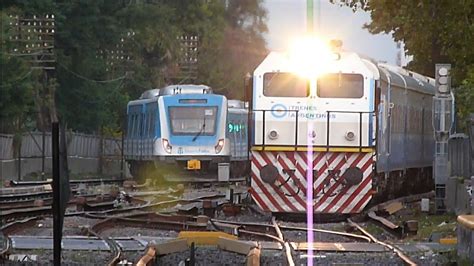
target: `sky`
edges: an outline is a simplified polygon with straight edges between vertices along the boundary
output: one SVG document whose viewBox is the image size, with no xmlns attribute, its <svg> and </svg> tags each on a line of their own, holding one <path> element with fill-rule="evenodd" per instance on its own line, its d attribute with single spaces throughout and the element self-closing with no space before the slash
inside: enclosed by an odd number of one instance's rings
<svg viewBox="0 0 474 266">
<path fill-rule="evenodd" d="M 372 35 L 367 30 L 362 28 L 364 24 L 370 22 L 370 14 L 362 11 L 353 12 L 350 8 L 329 3 L 329 0 L 321 0 L 319 6 L 319 13 L 316 9 L 318 7 L 317 0 L 314 0 L 315 9 L 314 14 L 315 18 L 315 30 L 320 32 L 321 35 L 328 39 L 338 39 L 343 41 L 343 49 L 359 53 L 379 61 L 384 61 L 390 64 L 396 64 L 396 59 L 397 51 L 396 44 L 390 35 L 384 34 Z M 264 0 L 264 6 L 267 11 L 267 24 L 269 31 L 265 36 L 269 50 L 283 51 L 287 49 L 292 38 L 306 33 L 306 0 Z M 320 14 L 319 22 L 320 26 L 318 26 L 318 14 Z"/>
</svg>

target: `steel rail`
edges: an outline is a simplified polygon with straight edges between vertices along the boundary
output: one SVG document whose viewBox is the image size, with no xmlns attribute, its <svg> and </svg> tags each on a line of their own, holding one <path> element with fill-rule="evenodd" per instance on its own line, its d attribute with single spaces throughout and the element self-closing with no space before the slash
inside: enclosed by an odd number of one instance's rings
<svg viewBox="0 0 474 266">
<path fill-rule="evenodd" d="M 117 183 L 121 183 L 125 180 L 119 179 L 114 179 L 110 178 L 102 179 L 98 178 L 100 179 L 95 179 L 73 180 L 69 180 L 70 185 L 71 184 L 88 184 Z M 13 187 L 30 186 L 34 186 L 47 185 L 52 183 L 52 181 L 21 181 L 11 180 L 5 183 L 6 188 L 7 187 Z"/>
<path fill-rule="evenodd" d="M 10 221 L 16 219 L 14 218 L 34 217 L 50 215 L 52 213 L 52 209 L 51 206 L 44 206 L 42 207 L 27 208 L 21 209 L 11 209 L 6 211 L 2 211 L 2 215 L 0 220 L 6 221 Z"/>
<path fill-rule="evenodd" d="M 26 208 L 30 208 L 35 207 L 35 204 L 36 200 L 41 200 L 43 201 L 43 205 L 51 205 L 52 201 L 52 198 L 43 198 L 41 199 L 34 199 L 19 201 L 12 201 L 0 202 L 0 211 L 5 211 L 11 209 Z"/>
<path fill-rule="evenodd" d="M 288 264 L 288 266 L 293 266 L 295 265 L 293 260 L 290 247 L 288 242 L 284 240 L 283 234 L 282 233 L 276 221 L 275 217 L 272 217 L 272 222 L 279 239 L 281 239 L 284 243 L 285 251 Z"/>
<path fill-rule="evenodd" d="M 237 229 L 239 233 L 241 233 L 258 236 L 268 238 L 278 242 L 282 244 L 286 243 L 282 240 L 280 238 L 273 235 L 268 234 L 254 231 L 251 231 L 243 229 Z"/>
<path fill-rule="evenodd" d="M 359 239 L 362 239 L 368 242 L 372 242 L 370 238 L 366 236 L 361 235 L 335 231 L 330 230 L 320 229 L 313 228 L 311 231 L 320 233 L 324 233 L 337 235 L 347 237 Z M 287 226 L 283 225 L 279 225 L 280 228 L 284 230 L 306 231 L 309 229 L 307 228 L 301 227 Z"/>
<path fill-rule="evenodd" d="M 393 251 L 399 257 L 408 265 L 413 266 L 418 265 L 413 261 L 399 249 L 391 245 L 379 240 L 372 235 L 364 229 L 358 224 L 354 222 L 350 219 L 348 219 L 349 224 L 350 224 L 356 228 L 361 232 L 370 238 L 373 242 L 381 245 Z"/>
<path fill-rule="evenodd" d="M 97 237 L 105 241 L 109 246 L 113 255 L 112 259 L 106 264 L 109 266 L 113 266 L 117 264 L 120 260 L 121 255 L 122 253 L 121 249 L 117 243 L 113 240 L 108 237 L 102 236 L 101 235 L 90 228 L 88 228 L 88 233 Z"/>
<path fill-rule="evenodd" d="M 34 218 L 29 218 L 22 220 L 16 221 L 3 225 L 0 229 L 1 233 L 3 233 L 5 245 L 5 248 L 2 250 L 0 250 L 0 257 L 4 257 L 9 251 L 11 247 L 10 238 L 7 236 L 17 231 L 23 227 L 30 226 L 31 226 L 35 223 L 38 218 L 39 217 L 32 217 Z"/>
<path fill-rule="evenodd" d="M 171 207 L 181 204 L 196 202 L 200 202 L 200 201 L 211 198 L 220 198 L 226 196 L 222 194 L 217 194 L 215 195 L 208 195 L 194 198 L 190 199 L 176 199 L 172 200 L 162 201 L 155 203 L 147 201 L 146 203 L 142 205 L 129 207 L 118 209 L 113 209 L 102 211 L 95 211 L 87 212 L 83 211 L 79 212 L 67 213 L 66 216 L 84 215 L 88 214 L 89 215 L 104 215 L 103 219 L 108 217 L 107 216 L 112 214 L 119 213 L 128 212 L 136 210 L 141 210 L 146 211 L 150 209 L 162 208 Z"/>
<path fill-rule="evenodd" d="M 272 225 L 268 224 L 255 223 L 243 222 L 228 221 L 216 219 L 211 219 L 212 222 L 242 226 L 244 226 L 246 229 L 251 228 L 255 229 L 258 231 L 262 231 L 266 232 L 270 231 L 274 231 L 274 227 Z M 371 242 L 371 239 L 365 236 L 361 235 L 337 231 L 313 228 L 312 231 L 314 232 L 331 234 L 338 235 L 351 238 L 362 239 L 368 242 Z M 279 225 L 280 228 L 284 230 L 307 231 L 307 228 L 301 227 L 295 227 L 291 226 Z M 256 228 L 264 228 L 263 230 Z"/>
<path fill-rule="evenodd" d="M 10 223 L 3 225 L 0 229 L 0 231 L 6 235 L 12 234 L 16 232 L 22 228 L 23 227 L 31 226 L 34 225 L 39 218 L 40 217 L 30 217 L 32 218 L 28 218 L 21 220 L 14 221 Z"/>
<path fill-rule="evenodd" d="M 116 226 L 125 226 L 143 228 L 147 228 L 163 230 L 170 230 L 177 231 L 188 230 L 203 231 L 207 231 L 207 224 L 199 224 L 195 222 L 191 221 L 176 221 L 173 216 L 168 219 L 164 218 L 156 219 L 141 219 L 126 217 L 111 217 L 95 223 L 91 229 L 95 232 L 99 233 L 106 229 L 112 228 Z"/>
<path fill-rule="evenodd" d="M 29 199 L 36 198 L 34 199 L 48 198 L 52 198 L 52 192 L 50 191 L 43 191 L 41 192 L 19 193 L 17 194 L 0 194 L 0 203 L 17 200 L 18 201 L 24 199 Z"/>
</svg>

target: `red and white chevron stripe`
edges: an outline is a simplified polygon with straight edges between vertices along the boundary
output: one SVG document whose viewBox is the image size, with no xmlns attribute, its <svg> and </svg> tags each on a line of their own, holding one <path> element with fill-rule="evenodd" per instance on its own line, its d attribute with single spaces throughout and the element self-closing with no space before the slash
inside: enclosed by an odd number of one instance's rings
<svg viewBox="0 0 474 266">
<path fill-rule="evenodd" d="M 313 182 L 313 209 L 315 213 L 360 213 L 371 199 L 373 193 L 372 188 L 373 165 L 372 153 L 314 152 L 312 162 L 314 171 Z M 286 152 L 252 151 L 251 183 L 250 194 L 262 210 L 274 212 L 306 212 L 306 180 L 308 165 L 307 152 Z M 329 170 L 340 170 L 341 176 L 347 168 L 356 166 L 363 171 L 363 179 L 359 184 L 352 186 L 345 186 L 340 179 L 329 176 Z M 260 175 L 260 169 L 267 164 L 273 165 L 279 170 L 279 175 L 275 184 L 269 184 L 263 181 Z M 295 170 L 293 174 L 288 174 L 291 170 Z"/>
</svg>

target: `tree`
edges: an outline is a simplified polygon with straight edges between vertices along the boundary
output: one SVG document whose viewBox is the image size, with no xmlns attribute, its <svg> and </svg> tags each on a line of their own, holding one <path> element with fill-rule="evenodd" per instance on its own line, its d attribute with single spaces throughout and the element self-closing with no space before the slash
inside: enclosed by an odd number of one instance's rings
<svg viewBox="0 0 474 266">
<path fill-rule="evenodd" d="M 19 15 L 30 16 L 46 12 L 55 14 L 55 51 L 57 62 L 54 75 L 56 79 L 45 79 L 42 73 L 31 75 L 31 88 L 21 84 L 21 90 L 7 90 L 2 87 L 2 99 L 0 107 L 13 113 L 13 117 L 18 120 L 25 112 L 25 108 L 34 108 L 34 103 L 51 102 L 54 94 L 59 115 L 70 128 L 84 132 L 120 132 L 127 101 L 137 98 L 145 90 L 164 86 L 172 82 L 189 82 L 202 83 L 212 86 L 217 92 L 226 93 L 230 97 L 240 97 L 245 73 L 252 71 L 266 53 L 265 44 L 262 34 L 267 29 L 264 22 L 265 12 L 261 6 L 261 0 L 230 1 L 214 0 L 189 0 L 101 1 L 6 0 L 2 2 L 2 10 L 15 9 Z M 179 62 L 182 55 L 181 44 L 177 37 L 185 35 L 199 35 L 199 46 L 197 78 L 193 80 L 178 80 Z M 1 63 L 5 68 L 2 84 L 11 81 L 27 81 L 20 78 L 30 70 L 27 63 L 18 58 L 1 57 Z M 23 90 L 25 94 L 41 91 L 49 93 L 37 94 L 35 101 L 23 102 L 18 99 L 18 109 L 13 102 L 8 101 L 12 92 L 19 93 Z"/>
<path fill-rule="evenodd" d="M 208 55 L 200 59 L 200 64 L 199 68 L 201 80 L 207 84 L 211 84 L 217 91 L 226 95 L 230 98 L 243 98 L 243 89 L 244 77 L 246 73 L 252 73 L 253 71 L 268 53 L 263 35 L 267 31 L 267 27 L 265 23 L 266 11 L 263 9 L 261 0 L 249 0 L 237 1 L 233 1 L 229 1 L 225 11 L 225 24 L 220 41 L 208 46 L 204 45 L 202 54 Z"/>
<path fill-rule="evenodd" d="M 458 114 L 461 121 L 465 121 L 467 113 L 474 112 L 474 104 L 465 99 L 472 99 L 474 92 L 474 80 L 472 76 L 474 69 L 474 1 L 469 0 L 449 1 L 414 1 L 410 0 L 392 1 L 386 0 L 382 1 L 360 0 L 340 1 L 330 0 L 347 6 L 355 10 L 362 9 L 370 13 L 372 21 L 364 26 L 372 34 L 384 33 L 391 34 L 395 41 L 404 41 L 407 54 L 413 55 L 414 59 L 408 66 L 411 70 L 433 77 L 436 63 L 451 63 L 453 67 L 453 86 L 460 88 L 455 91 L 459 110 Z"/>
<path fill-rule="evenodd" d="M 1 48 L 0 51 L 0 67 L 1 71 L 0 98 L 0 132 L 9 133 L 14 133 L 18 132 L 25 127 L 24 121 L 33 116 L 35 107 L 33 101 L 35 94 L 35 85 L 37 81 L 37 73 L 31 69 L 28 61 L 21 57 L 13 54 L 14 44 L 10 37 L 13 35 L 11 27 L 7 27 L 14 21 L 9 15 L 17 14 L 19 10 L 13 9 L 5 9 L 0 11 L 1 28 L 0 37 Z"/>
</svg>

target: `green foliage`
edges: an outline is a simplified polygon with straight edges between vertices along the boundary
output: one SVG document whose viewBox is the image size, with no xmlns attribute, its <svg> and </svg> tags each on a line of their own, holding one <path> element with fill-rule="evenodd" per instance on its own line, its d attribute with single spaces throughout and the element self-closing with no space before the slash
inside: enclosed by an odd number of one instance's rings
<svg viewBox="0 0 474 266">
<path fill-rule="evenodd" d="M 26 0 L 8 0 L 2 3 L 2 14 L 10 14 L 13 10 L 21 16 L 49 13 L 55 14 L 55 53 L 57 57 L 56 79 L 43 79 L 43 73 L 30 72 L 30 66 L 19 57 L 6 56 L 4 51 L 9 50 L 2 45 L 2 80 L 0 108 L 6 110 L 0 120 L 5 121 L 7 116 L 17 120 L 28 114 L 27 110 L 38 109 L 39 105 L 51 106 L 52 95 L 56 95 L 56 105 L 59 115 L 71 129 L 86 132 L 106 132 L 113 134 L 121 130 L 127 102 L 138 97 L 144 90 L 163 86 L 171 82 L 191 83 L 204 83 L 231 97 L 242 97 L 244 73 L 252 72 L 266 53 L 265 44 L 262 34 L 266 31 L 265 13 L 260 0 L 230 1 L 213 0 L 209 1 L 166 0 L 140 1 L 83 0 L 79 1 Z M 182 53 L 178 37 L 186 34 L 199 35 L 198 71 L 196 80 L 176 80 L 179 59 Z M 8 38 L 8 32 L 2 32 L 2 41 Z M 37 95 L 36 107 L 32 95 Z M 1 27 L 5 31 L 10 27 Z"/>
<path fill-rule="evenodd" d="M 28 62 L 21 57 L 12 56 L 11 52 L 13 48 L 10 38 L 12 33 L 9 27 L 3 25 L 9 25 L 12 21 L 8 15 L 14 14 L 18 11 L 14 9 L 9 9 L 0 11 L 1 26 L 0 41 L 1 45 L 0 54 L 0 69 L 1 73 L 0 96 L 0 132 L 11 133 L 17 132 L 23 125 L 22 121 L 32 114 L 34 107 L 33 97 L 36 78 L 36 73 L 30 69 Z"/>
<path fill-rule="evenodd" d="M 474 66 L 469 71 L 466 78 L 462 82 L 460 86 L 455 90 L 457 110 L 457 114 L 459 118 L 459 127 L 465 129 L 463 128 L 467 128 L 468 124 L 467 124 L 470 114 L 474 113 Z"/>
<path fill-rule="evenodd" d="M 427 0 L 419 1 L 406 0 L 398 1 L 380 1 L 362 0 L 340 1 L 330 0 L 348 6 L 354 10 L 361 9 L 370 12 L 372 21 L 364 26 L 373 34 L 383 33 L 392 34 L 395 41 L 404 41 L 407 54 L 414 55 L 414 59 L 408 67 L 417 72 L 434 77 L 435 63 L 451 63 L 453 67 L 453 86 L 460 88 L 455 91 L 458 105 L 458 114 L 460 121 L 465 121 L 467 113 L 473 111 L 474 83 L 472 76 L 474 69 L 474 1 L 469 0 L 449 1 L 431 1 Z"/>
<path fill-rule="evenodd" d="M 199 60 L 200 64 L 199 69 L 199 75 L 200 79 L 203 83 L 210 84 L 215 88 L 217 92 L 225 94 L 230 98 L 242 98 L 244 89 L 243 84 L 246 73 L 251 73 L 267 54 L 266 44 L 263 35 L 267 30 L 265 22 L 266 12 L 262 7 L 262 0 L 244 0 L 242 1 L 230 1 L 225 13 L 225 17 L 226 25 L 222 33 L 222 39 L 215 43 L 202 46 L 202 54 L 212 56 L 201 56 Z"/>
</svg>

